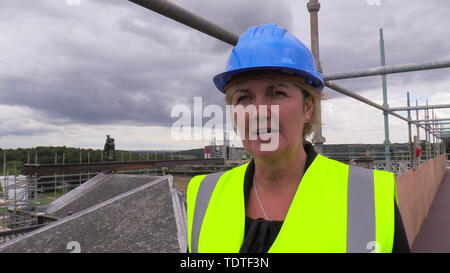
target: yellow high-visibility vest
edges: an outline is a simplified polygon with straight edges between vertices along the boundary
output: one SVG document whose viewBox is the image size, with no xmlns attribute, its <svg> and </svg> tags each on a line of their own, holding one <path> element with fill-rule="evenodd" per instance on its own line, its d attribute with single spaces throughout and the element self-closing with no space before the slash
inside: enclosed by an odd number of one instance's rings
<svg viewBox="0 0 450 273">
<path fill-rule="evenodd" d="M 268 252 L 297 252 L 327 253 L 346 252 L 392 252 L 394 236 L 395 208 L 393 200 L 397 201 L 397 195 L 394 174 L 386 171 L 372 170 L 344 164 L 318 154 L 303 176 L 278 235 Z M 245 226 L 244 180 L 248 163 L 225 172 L 196 176 L 189 183 L 187 193 L 188 243 L 190 253 L 200 252 L 207 253 L 238 253 L 244 240 Z"/>
</svg>

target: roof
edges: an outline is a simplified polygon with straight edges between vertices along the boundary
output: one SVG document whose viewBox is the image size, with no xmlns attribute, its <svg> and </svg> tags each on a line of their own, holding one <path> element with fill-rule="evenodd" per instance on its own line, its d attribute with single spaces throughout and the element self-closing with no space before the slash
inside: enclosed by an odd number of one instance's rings
<svg viewBox="0 0 450 273">
<path fill-rule="evenodd" d="M 71 192 L 73 196 L 72 198 L 68 198 L 62 202 L 56 207 L 48 207 L 45 213 L 58 218 L 63 218 L 71 214 L 81 211 L 99 203 L 107 200 L 145 184 L 150 182 L 156 179 L 156 176 L 138 175 L 110 174 L 108 175 L 98 176 L 97 179 L 92 179 L 89 184 L 83 184 L 85 187 L 75 192 Z"/>
<path fill-rule="evenodd" d="M 62 200 L 55 200 L 47 209 L 62 218 L 55 222 L 0 245 L 0 252 L 70 252 L 72 244 L 79 244 L 81 252 L 176 252 L 186 251 L 186 218 L 184 197 L 173 185 L 172 176 L 155 177 L 151 176 L 119 175 L 114 174 L 110 175 L 100 175 L 95 182 L 88 181 L 85 187 L 80 189 L 75 189 L 72 195 Z M 73 210 L 71 215 L 65 215 L 69 207 Z"/>
</svg>

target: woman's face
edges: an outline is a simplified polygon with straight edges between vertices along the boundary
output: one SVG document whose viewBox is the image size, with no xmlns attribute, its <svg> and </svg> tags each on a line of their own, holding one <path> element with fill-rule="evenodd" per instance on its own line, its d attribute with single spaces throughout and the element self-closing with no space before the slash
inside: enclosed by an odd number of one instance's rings
<svg viewBox="0 0 450 273">
<path fill-rule="evenodd" d="M 238 118 L 238 114 L 234 111 L 234 122 L 242 139 L 245 150 L 254 157 L 267 157 L 280 156 L 285 153 L 291 151 L 297 151 L 298 147 L 303 144 L 302 135 L 305 122 L 311 118 L 313 106 L 309 99 L 306 105 L 302 91 L 295 85 L 288 81 L 280 80 L 274 81 L 270 79 L 250 79 L 242 81 L 237 84 L 235 92 L 231 98 L 232 105 L 237 109 L 242 108 L 247 110 L 241 117 L 245 116 L 245 125 L 243 124 L 242 119 Z"/>
</svg>

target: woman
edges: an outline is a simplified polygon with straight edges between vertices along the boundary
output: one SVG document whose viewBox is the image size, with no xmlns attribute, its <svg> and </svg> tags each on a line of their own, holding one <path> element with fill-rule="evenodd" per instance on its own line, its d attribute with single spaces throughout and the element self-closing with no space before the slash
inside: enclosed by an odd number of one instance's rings
<svg viewBox="0 0 450 273">
<path fill-rule="evenodd" d="M 225 94 L 227 105 L 268 109 L 264 116 L 259 112 L 246 114 L 245 126 L 238 126 L 245 150 L 254 157 L 252 161 L 229 171 L 194 177 L 189 183 L 187 194 L 188 222 L 188 242 L 189 252 L 382 252 L 410 251 L 396 203 L 395 175 L 384 171 L 375 171 L 346 165 L 319 155 L 305 139 L 318 124 L 318 105 L 324 84 L 310 51 L 298 40 L 283 28 L 271 24 L 252 27 L 240 36 L 238 43 L 230 55 L 227 70 L 214 78 L 215 86 Z M 276 138 L 278 144 L 272 149 L 262 149 L 262 146 Z M 271 117 L 278 121 L 276 128 L 272 128 Z"/>
</svg>

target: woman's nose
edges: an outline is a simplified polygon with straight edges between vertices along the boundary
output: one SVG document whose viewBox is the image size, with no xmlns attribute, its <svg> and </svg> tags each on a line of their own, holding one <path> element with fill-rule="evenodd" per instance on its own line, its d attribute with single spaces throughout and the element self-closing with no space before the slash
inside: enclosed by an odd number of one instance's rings
<svg viewBox="0 0 450 273">
<path fill-rule="evenodd" d="M 260 96 L 255 98 L 255 106 L 256 110 L 255 117 L 257 120 L 261 119 L 265 120 L 269 119 L 270 121 L 271 113 L 271 103 L 269 98 L 262 96 Z"/>
</svg>

